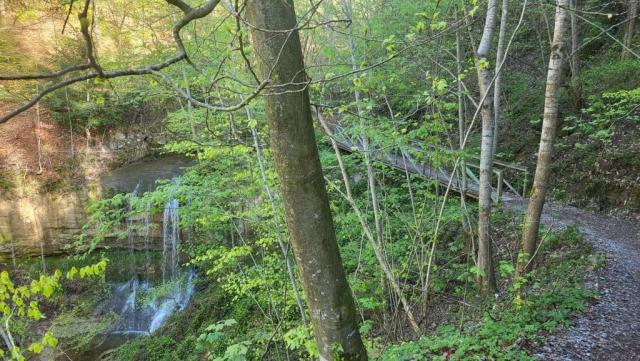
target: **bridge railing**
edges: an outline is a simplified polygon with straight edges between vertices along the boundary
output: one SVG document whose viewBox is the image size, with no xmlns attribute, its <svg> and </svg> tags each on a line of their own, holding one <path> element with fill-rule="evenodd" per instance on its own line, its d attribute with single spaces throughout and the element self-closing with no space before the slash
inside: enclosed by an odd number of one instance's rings
<svg viewBox="0 0 640 361">
<path fill-rule="evenodd" d="M 479 163 L 480 157 L 473 155 L 462 161 L 454 175 L 453 169 L 449 170 L 442 167 L 436 167 L 427 162 L 415 160 L 408 150 L 417 152 L 424 152 L 423 146 L 418 142 L 411 142 L 409 150 L 397 148 L 392 150 L 388 148 L 383 151 L 376 150 L 374 143 L 371 151 L 374 156 L 391 167 L 419 175 L 425 178 L 434 179 L 445 185 L 450 185 L 454 191 L 476 198 L 479 194 L 479 178 L 474 171 L 479 172 L 480 167 Z M 493 163 L 492 198 L 495 203 L 499 203 L 506 192 L 518 197 L 526 197 L 529 178 L 529 172 L 527 168 L 521 165 L 494 159 Z M 363 147 L 359 139 L 351 139 L 346 133 L 345 129 L 336 121 L 328 121 L 322 117 L 322 121 L 326 123 L 331 132 L 328 136 L 332 137 L 341 149 L 349 152 L 362 151 Z M 434 151 L 445 150 L 445 148 L 428 145 Z M 462 169 L 464 169 L 464 175 L 460 174 Z M 323 117 L 318 111 L 317 116 Z"/>
</svg>

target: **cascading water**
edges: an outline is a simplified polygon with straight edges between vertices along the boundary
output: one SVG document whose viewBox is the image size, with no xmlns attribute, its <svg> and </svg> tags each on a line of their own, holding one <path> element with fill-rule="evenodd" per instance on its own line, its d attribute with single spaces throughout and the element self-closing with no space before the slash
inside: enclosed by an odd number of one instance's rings
<svg viewBox="0 0 640 361">
<path fill-rule="evenodd" d="M 151 204 L 147 204 L 145 212 L 141 216 L 128 219 L 127 224 L 129 255 L 129 281 L 114 285 L 112 292 L 112 309 L 120 316 L 113 333 L 132 335 L 153 333 L 174 313 L 182 310 L 188 305 L 194 290 L 194 282 L 195 274 L 189 270 L 181 270 L 179 264 L 180 237 L 179 220 L 179 202 L 172 198 L 167 203 L 164 209 L 163 224 L 162 255 L 159 261 L 163 279 L 159 280 L 151 261 L 151 217 L 150 213 Z M 144 238 L 144 273 L 139 275 L 139 269 L 136 265 L 135 248 L 136 228 Z"/>
<path fill-rule="evenodd" d="M 150 277 L 150 270 L 151 264 L 150 251 L 151 229 L 151 202 L 148 201 L 146 204 L 145 209 L 143 220 L 144 222 L 144 238 L 145 260 L 145 281 L 149 283 Z"/>
<path fill-rule="evenodd" d="M 132 214 L 126 217 L 127 235 L 129 254 L 129 274 L 132 278 L 136 277 L 136 269 L 135 258 L 134 254 L 135 248 L 134 241 L 135 243 L 135 218 Z M 130 197 L 127 205 L 127 209 L 130 213 L 133 209 L 133 205 L 135 201 L 138 197 L 138 193 L 140 188 L 140 183 L 138 183 L 134 189 L 130 194 Z"/>
<path fill-rule="evenodd" d="M 179 217 L 178 213 L 179 207 L 179 202 L 175 199 L 171 199 L 166 205 L 164 209 L 163 220 L 163 247 L 162 270 L 162 277 L 163 283 L 175 277 L 177 274 L 179 259 L 178 249 L 180 240 L 179 233 Z"/>
</svg>

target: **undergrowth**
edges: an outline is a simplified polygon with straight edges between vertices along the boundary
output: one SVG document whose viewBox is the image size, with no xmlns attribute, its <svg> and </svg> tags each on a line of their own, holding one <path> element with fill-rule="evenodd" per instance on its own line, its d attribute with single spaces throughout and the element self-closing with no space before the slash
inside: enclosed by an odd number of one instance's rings
<svg viewBox="0 0 640 361">
<path fill-rule="evenodd" d="M 379 360 L 533 360 L 532 352 L 538 342 L 544 339 L 544 335 L 570 323 L 573 315 L 584 311 L 589 299 L 595 297 L 595 293 L 584 288 L 584 279 L 589 270 L 602 266 L 601 257 L 592 253 L 588 245 L 584 242 L 575 228 L 570 228 L 559 234 L 549 233 L 541 248 L 544 267 L 540 267 L 524 279 L 516 277 L 514 281 L 504 293 L 496 296 L 499 300 L 491 307 L 481 304 L 470 307 L 466 320 L 460 318 L 439 327 L 435 333 L 425 336 L 414 342 L 408 342 L 386 348 L 380 355 Z"/>
</svg>

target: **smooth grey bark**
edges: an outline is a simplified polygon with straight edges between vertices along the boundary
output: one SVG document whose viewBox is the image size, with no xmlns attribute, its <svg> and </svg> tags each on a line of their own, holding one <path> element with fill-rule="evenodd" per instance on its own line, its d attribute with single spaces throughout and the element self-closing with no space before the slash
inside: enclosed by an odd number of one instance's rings
<svg viewBox="0 0 640 361">
<path fill-rule="evenodd" d="M 536 254 L 541 213 L 543 209 L 550 171 L 553 147 L 556 133 L 558 114 L 558 95 L 562 68 L 564 61 L 564 48 L 567 25 L 567 10 L 569 0 L 558 0 L 556 8 L 554 31 L 546 83 L 544 112 L 541 137 L 539 147 L 537 164 L 531 193 L 525 218 L 523 236 L 523 254 L 519 259 L 518 269 L 520 274 L 530 271 Z"/>
<path fill-rule="evenodd" d="M 187 111 L 188 113 L 189 123 L 192 135 L 194 139 L 197 139 L 197 135 L 193 119 L 193 106 L 191 102 L 187 101 Z M 189 81 L 188 80 L 186 74 L 185 66 L 183 65 L 181 69 L 183 80 L 185 84 L 185 91 L 188 96 L 191 97 L 191 93 Z M 219 95 L 219 91 L 217 87 L 216 86 L 216 90 Z"/>
<path fill-rule="evenodd" d="M 492 159 L 496 153 L 498 142 L 498 134 L 501 117 L 500 107 L 501 103 L 500 99 L 501 93 L 502 76 L 501 67 L 505 53 L 506 28 L 507 27 L 509 0 L 503 0 L 502 5 L 500 27 L 498 39 L 497 54 L 496 58 L 495 71 L 494 96 L 493 98 L 494 120 L 494 129 L 492 151 Z"/>
<path fill-rule="evenodd" d="M 489 0 L 485 24 L 481 41 L 476 52 L 476 67 L 481 98 L 480 111 L 482 122 L 479 189 L 478 236 L 478 274 L 477 278 L 479 286 L 484 293 L 490 293 L 496 289 L 495 277 L 492 261 L 492 247 L 490 237 L 490 222 L 492 198 L 492 161 L 494 121 L 491 98 L 488 94 L 491 81 L 488 66 L 488 55 L 495 28 L 497 0 Z"/>
<path fill-rule="evenodd" d="M 265 111 L 269 129 L 271 147 L 280 184 L 291 243 L 300 273 L 321 360 L 335 360 L 334 351 L 338 345 L 342 350 L 340 357 L 344 360 L 367 360 L 367 355 L 359 333 L 354 302 L 344 272 L 337 243 L 314 132 L 308 94 L 306 87 L 307 82 L 293 1 L 289 0 L 248 0 L 246 4 L 246 10 L 251 27 L 251 37 L 262 76 L 270 79 L 271 88 L 264 93 Z"/>
<path fill-rule="evenodd" d="M 622 52 L 622 59 L 626 59 L 629 53 L 628 48 L 631 48 L 635 29 L 635 25 L 638 9 L 638 0 L 628 0 L 628 18 L 627 23 L 625 29 L 624 43 L 625 47 L 623 47 Z"/>
<path fill-rule="evenodd" d="M 464 97 L 464 93 L 465 89 L 461 77 L 463 73 L 463 58 L 460 35 L 460 30 L 456 29 L 455 35 L 456 41 L 456 65 L 457 89 L 458 107 L 459 149 L 461 153 L 465 150 L 465 123 L 466 103 Z M 465 158 L 461 157 L 459 170 L 460 188 L 460 208 L 464 211 L 465 217 L 463 221 L 463 228 L 466 234 L 470 235 L 470 244 L 472 251 L 472 256 L 476 261 L 476 249 L 471 222 L 466 206 L 467 188 L 467 166 Z M 458 13 L 457 10 L 454 14 L 456 22 L 458 22 Z"/>
<path fill-rule="evenodd" d="M 14 340 L 10 330 L 9 325 L 10 320 L 13 315 L 13 312 L 7 316 L 3 316 L 1 320 L 4 325 L 0 325 L 0 335 L 4 342 L 7 347 L 7 351 L 11 352 L 15 347 L 16 349 L 16 344 Z"/>
</svg>

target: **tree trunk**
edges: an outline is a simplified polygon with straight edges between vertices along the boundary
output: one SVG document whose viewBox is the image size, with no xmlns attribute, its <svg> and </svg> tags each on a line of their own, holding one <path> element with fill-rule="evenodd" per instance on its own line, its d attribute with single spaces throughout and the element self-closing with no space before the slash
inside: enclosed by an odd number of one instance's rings
<svg viewBox="0 0 640 361">
<path fill-rule="evenodd" d="M 70 146 L 70 150 L 71 158 L 74 159 L 75 157 L 75 151 L 74 134 L 70 108 L 70 103 L 68 94 L 68 90 L 65 86 L 65 94 L 66 106 L 67 116 L 69 124 Z"/>
<path fill-rule="evenodd" d="M 570 14 L 571 30 L 571 54 L 570 59 L 571 81 L 571 92 L 572 106 L 574 113 L 579 114 L 583 106 L 582 97 L 582 92 L 580 78 L 580 60 L 579 56 L 580 36 L 580 30 L 577 16 L 575 15 L 579 8 L 579 0 L 570 0 L 572 10 Z"/>
<path fill-rule="evenodd" d="M 272 89 L 264 95 L 266 116 L 270 132 L 270 142 L 281 187 L 291 242 L 299 269 L 308 305 L 321 360 L 334 360 L 335 345 L 341 346 L 343 360 L 367 360 L 366 352 L 359 334 L 355 307 L 342 265 L 320 163 L 311 116 L 302 52 L 298 33 L 293 0 L 251 0 L 246 2 L 246 9 L 251 28 L 252 39 L 262 76 L 270 76 Z"/>
<path fill-rule="evenodd" d="M 506 29 L 507 25 L 508 15 L 509 0 L 503 0 L 502 7 L 499 35 L 495 68 L 495 73 L 494 96 L 493 100 L 494 108 L 494 130 L 492 150 L 492 159 L 496 153 L 498 141 L 498 133 L 501 113 L 500 110 L 501 82 L 501 73 L 500 68 L 504 58 L 505 52 Z"/>
<path fill-rule="evenodd" d="M 490 76 L 487 64 L 487 57 L 491 44 L 495 27 L 497 0 L 489 0 L 487 14 L 482 38 L 477 50 L 476 65 L 478 76 L 478 81 L 481 98 L 481 104 L 482 130 L 479 189 L 478 239 L 478 283 L 483 293 L 489 293 L 495 290 L 495 277 L 492 264 L 492 249 L 490 237 L 490 225 L 492 184 L 492 166 L 493 132 L 494 122 L 491 99 L 488 95 L 490 83 Z"/>
<path fill-rule="evenodd" d="M 633 37 L 635 29 L 635 21 L 637 16 L 638 6 L 638 0 L 629 0 L 628 5 L 628 21 L 625 28 L 624 45 L 622 52 L 622 59 L 626 59 L 629 53 L 628 48 L 631 48 L 633 40 Z"/>
<path fill-rule="evenodd" d="M 0 0 L 0 27 L 4 26 L 4 25 L 6 21 L 6 13 L 5 0 Z"/>
<path fill-rule="evenodd" d="M 456 63 L 457 89 L 458 112 L 459 142 L 459 149 L 461 153 L 464 149 L 465 137 L 465 101 L 463 96 L 464 92 L 462 84 L 462 76 L 463 72 L 462 61 L 463 63 L 459 29 L 456 29 L 455 35 L 456 39 Z M 460 172 L 461 175 L 460 179 L 461 185 L 461 203 L 464 203 L 466 195 L 467 182 L 466 181 L 466 163 L 463 157 L 460 164 L 461 171 Z M 456 22 L 458 22 L 458 14 L 457 11 L 454 13 Z"/>
<path fill-rule="evenodd" d="M 545 97 L 545 103 L 541 138 L 539 148 L 536 170 L 527 212 L 525 217 L 523 237 L 523 251 L 524 255 L 520 257 L 518 268 L 520 274 L 530 271 L 532 267 L 532 262 L 535 256 L 541 215 L 543 209 L 550 171 L 553 147 L 556 133 L 558 113 L 558 96 L 563 60 L 563 49 L 565 41 L 567 10 L 569 0 L 558 0 L 556 9 L 554 33 L 548 69 Z"/>
<path fill-rule="evenodd" d="M 376 182 L 371 159 L 371 149 L 368 136 L 362 133 L 361 137 L 363 149 L 363 153 L 367 174 L 368 183 L 371 199 L 374 216 L 374 221 L 376 232 L 376 239 L 381 248 L 383 245 L 382 222 L 379 204 L 377 197 Z M 355 72 L 359 72 L 359 66 L 355 57 L 355 46 L 353 40 L 353 26 L 350 26 L 348 32 L 348 46 L 352 70 Z M 363 119 L 364 113 L 362 109 L 361 96 L 360 90 L 354 86 L 354 98 L 361 127 L 364 128 L 364 124 Z M 352 5 L 350 0 L 342 0 L 344 14 L 349 22 L 353 22 L 353 14 Z M 354 79 L 358 76 L 356 73 Z"/>
</svg>

